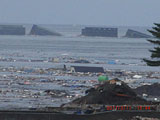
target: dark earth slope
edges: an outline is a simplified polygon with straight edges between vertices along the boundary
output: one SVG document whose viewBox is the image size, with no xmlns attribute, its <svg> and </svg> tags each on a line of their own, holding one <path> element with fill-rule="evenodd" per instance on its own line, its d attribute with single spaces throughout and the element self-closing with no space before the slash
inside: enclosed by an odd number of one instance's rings
<svg viewBox="0 0 160 120">
<path fill-rule="evenodd" d="M 75 104 L 103 104 L 118 105 L 122 105 L 129 104 L 127 105 L 137 104 L 141 104 L 141 105 L 145 104 L 149 104 L 151 103 L 147 101 L 137 96 L 137 95 L 128 85 L 121 81 L 117 79 L 113 79 L 108 81 L 103 84 L 99 85 L 97 88 L 93 88 L 87 91 L 88 93 L 89 94 L 85 96 L 74 100 L 72 103 Z"/>
<path fill-rule="evenodd" d="M 152 96 L 160 96 L 160 84 L 159 83 L 155 83 L 151 85 L 144 85 L 139 87 L 134 90 L 137 94 L 141 95 L 146 94 Z"/>
</svg>

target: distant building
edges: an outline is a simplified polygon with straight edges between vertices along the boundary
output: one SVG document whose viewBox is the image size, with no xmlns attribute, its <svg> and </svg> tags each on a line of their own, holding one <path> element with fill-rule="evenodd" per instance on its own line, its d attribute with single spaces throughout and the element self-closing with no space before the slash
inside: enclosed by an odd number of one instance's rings
<svg viewBox="0 0 160 120">
<path fill-rule="evenodd" d="M 29 34 L 32 35 L 36 35 L 47 36 L 45 35 L 54 36 L 60 36 L 62 35 L 56 32 L 53 32 L 44 28 L 40 27 L 37 25 L 33 25 L 31 30 Z"/>
<path fill-rule="evenodd" d="M 152 36 L 139 32 L 134 30 L 128 29 L 126 33 L 125 37 L 132 38 L 151 38 Z"/>
<path fill-rule="evenodd" d="M 21 25 L 0 25 L 0 35 L 25 35 L 25 27 L 24 27 Z"/>
<path fill-rule="evenodd" d="M 85 36 L 92 36 L 107 37 L 118 37 L 118 28 L 110 28 L 96 27 L 84 27 L 86 28 L 82 29 L 82 33 L 81 34 Z"/>
<path fill-rule="evenodd" d="M 104 73 L 104 71 L 103 67 L 95 67 L 81 66 L 71 66 L 71 72 L 78 72 L 89 73 L 87 72 L 94 73 Z"/>
</svg>

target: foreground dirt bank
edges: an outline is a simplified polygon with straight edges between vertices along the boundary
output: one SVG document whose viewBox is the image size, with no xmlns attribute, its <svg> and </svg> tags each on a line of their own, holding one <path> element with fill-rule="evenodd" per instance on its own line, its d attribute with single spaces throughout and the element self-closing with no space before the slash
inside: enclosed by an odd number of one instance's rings
<svg viewBox="0 0 160 120">
<path fill-rule="evenodd" d="M 90 115 L 73 115 L 57 113 L 38 112 L 29 112 L 22 111 L 24 112 L 12 111 L 1 111 L 0 114 L 0 120 L 119 120 L 117 119 L 129 120 L 135 116 L 139 116 L 151 118 L 156 118 L 160 119 L 160 112 L 110 112 L 98 114 Z"/>
</svg>

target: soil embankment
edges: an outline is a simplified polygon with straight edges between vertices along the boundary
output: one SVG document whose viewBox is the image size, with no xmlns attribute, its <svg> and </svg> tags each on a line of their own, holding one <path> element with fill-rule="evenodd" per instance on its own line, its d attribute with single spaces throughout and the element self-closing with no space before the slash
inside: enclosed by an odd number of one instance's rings
<svg viewBox="0 0 160 120">
<path fill-rule="evenodd" d="M 160 113 L 156 112 L 111 112 L 99 114 L 89 115 L 74 115 L 60 114 L 50 113 L 32 112 L 34 113 L 30 112 L 0 112 L 0 120 L 119 120 L 117 119 L 126 120 L 131 120 L 133 117 L 138 116 L 153 118 L 157 118 L 160 119 Z"/>
</svg>

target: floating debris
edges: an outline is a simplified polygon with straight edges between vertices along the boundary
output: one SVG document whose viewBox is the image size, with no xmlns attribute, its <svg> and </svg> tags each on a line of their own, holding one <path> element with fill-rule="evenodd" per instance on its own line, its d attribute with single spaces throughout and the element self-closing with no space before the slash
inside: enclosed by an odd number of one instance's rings
<svg viewBox="0 0 160 120">
<path fill-rule="evenodd" d="M 45 90 L 44 92 L 48 94 L 46 95 L 50 95 L 55 98 L 55 97 L 59 97 L 57 98 L 62 97 L 67 97 L 67 99 L 69 95 L 70 97 L 69 93 L 64 90 Z"/>
</svg>

